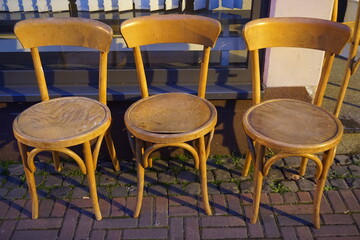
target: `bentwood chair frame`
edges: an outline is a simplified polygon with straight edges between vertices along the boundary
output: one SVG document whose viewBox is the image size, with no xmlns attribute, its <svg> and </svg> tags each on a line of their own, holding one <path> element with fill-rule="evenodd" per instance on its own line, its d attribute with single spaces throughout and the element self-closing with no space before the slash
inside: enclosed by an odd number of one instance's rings
<svg viewBox="0 0 360 240">
<path fill-rule="evenodd" d="M 243 119 L 243 126 L 248 140 L 249 150 L 244 166 L 243 173 L 245 177 L 248 173 L 251 161 L 254 161 L 254 199 L 251 223 L 257 222 L 263 178 L 267 175 L 272 164 L 278 160 L 290 156 L 298 156 L 302 158 L 300 170 L 300 175 L 304 174 L 308 159 L 312 160 L 317 164 L 316 180 L 316 192 L 314 202 L 314 224 L 315 228 L 320 228 L 320 203 L 328 171 L 333 161 L 337 145 L 341 140 L 343 132 L 343 127 L 335 110 L 335 115 L 320 107 L 322 103 L 335 54 L 339 54 L 350 37 L 350 29 L 342 24 L 326 20 L 292 17 L 287 18 L 271 18 L 254 20 L 245 25 L 243 32 L 251 57 L 253 86 L 253 106 L 245 112 Z M 294 47 L 320 50 L 325 52 L 322 71 L 313 103 L 306 103 L 301 101 L 288 99 L 277 99 L 260 102 L 260 86 L 259 50 L 274 47 Z M 264 158 L 266 148 L 270 148 L 277 153 L 269 159 Z M 324 152 L 321 161 L 316 154 Z M 343 85 L 342 90 L 347 87 Z"/>
<path fill-rule="evenodd" d="M 95 216 L 98 221 L 102 218 L 98 202 L 94 172 L 96 168 L 100 148 L 103 138 L 105 137 L 108 148 L 115 170 L 120 170 L 119 164 L 109 129 L 111 122 L 111 113 L 107 106 L 107 58 L 113 34 L 112 30 L 108 25 L 94 20 L 78 18 L 57 19 L 49 18 L 45 19 L 29 19 L 18 22 L 15 26 L 14 31 L 18 39 L 24 48 L 30 48 L 36 76 L 42 102 L 32 106 L 20 114 L 14 121 L 13 128 L 14 134 L 17 140 L 26 176 L 32 203 L 32 218 L 36 219 L 38 215 L 38 200 L 34 175 L 35 170 L 34 157 L 39 153 L 45 151 L 52 151 L 55 169 L 61 172 L 61 167 L 59 153 L 66 154 L 75 160 L 83 173 L 87 174 L 91 199 L 93 204 Z M 82 97 L 61 97 L 50 100 L 47 86 L 38 47 L 55 45 L 83 47 L 96 50 L 100 52 L 99 65 L 99 101 Z M 83 145 L 84 159 L 67 147 Z M 94 151 L 92 151 L 90 142 L 95 141 Z M 28 146 L 33 148 L 29 153 L 27 149 Z"/>
<path fill-rule="evenodd" d="M 208 199 L 206 167 L 206 161 L 209 155 L 211 142 L 217 119 L 217 113 L 215 108 L 205 97 L 210 50 L 215 44 L 221 29 L 220 23 L 216 20 L 201 16 L 179 15 L 172 15 L 149 16 L 130 19 L 122 23 L 121 28 L 122 35 L 128 47 L 133 48 L 139 84 L 142 98 L 129 107 L 125 114 L 125 124 L 131 136 L 130 143 L 133 147 L 137 165 L 137 202 L 134 217 L 139 217 L 142 203 L 144 183 L 144 168 L 152 165 L 151 153 L 161 148 L 168 147 L 180 147 L 190 152 L 194 159 L 196 168 L 200 168 L 200 178 L 203 203 L 206 214 L 211 215 L 211 211 Z M 170 93 L 158 94 L 150 97 L 140 47 L 146 45 L 160 43 L 187 43 L 203 45 L 203 52 L 201 63 L 198 90 L 197 96 L 183 93 Z M 195 147 L 187 143 L 195 141 Z M 206 142 L 204 136 L 208 136 Z"/>
</svg>

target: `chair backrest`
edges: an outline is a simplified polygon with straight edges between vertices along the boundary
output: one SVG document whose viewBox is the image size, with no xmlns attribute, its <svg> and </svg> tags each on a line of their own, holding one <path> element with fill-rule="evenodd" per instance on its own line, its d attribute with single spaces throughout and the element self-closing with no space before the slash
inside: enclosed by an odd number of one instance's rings
<svg viewBox="0 0 360 240">
<path fill-rule="evenodd" d="M 106 104 L 107 70 L 107 57 L 113 34 L 111 27 L 105 24 L 95 20 L 79 18 L 41 18 L 37 19 L 27 19 L 19 22 L 15 25 L 14 30 L 16 36 L 24 48 L 30 48 L 42 101 L 50 100 L 38 48 L 42 46 L 55 46 L 59 45 L 66 46 L 73 46 L 90 48 L 100 51 L 99 70 L 99 101 Z"/>
<path fill-rule="evenodd" d="M 321 105 L 330 73 L 335 54 L 339 54 L 350 37 L 350 29 L 346 26 L 342 24 L 326 20 L 309 18 L 289 17 L 284 17 L 280 18 L 265 18 L 254 20 L 246 24 L 243 30 L 244 37 L 251 55 L 252 66 L 253 90 L 253 103 L 256 104 L 260 102 L 260 82 L 259 51 L 260 49 L 276 47 L 290 47 L 314 49 L 325 51 L 325 56 L 319 82 L 313 103 L 319 106 Z"/>
<path fill-rule="evenodd" d="M 214 46 L 221 30 L 221 25 L 217 20 L 206 17 L 189 15 L 172 14 L 168 15 L 148 16 L 134 18 L 124 21 L 121 25 L 121 33 L 128 47 L 133 47 L 136 66 L 142 97 L 148 97 L 148 91 L 144 67 L 140 47 L 144 45 L 163 43 L 189 43 L 203 45 L 203 54 L 201 63 L 198 92 L 198 96 L 205 97 L 206 84 L 210 52 L 210 48 Z"/>
<path fill-rule="evenodd" d="M 349 41 L 350 45 L 346 67 L 344 75 L 341 86 L 339 92 L 337 101 L 334 113 L 337 116 L 339 116 L 346 92 L 348 86 L 351 78 L 357 71 L 360 64 L 360 59 L 356 57 L 360 43 L 360 2 L 358 2 L 357 11 L 356 17 L 354 22 L 349 22 L 343 23 L 346 25 L 350 27 L 352 31 L 352 33 L 351 37 Z"/>
</svg>

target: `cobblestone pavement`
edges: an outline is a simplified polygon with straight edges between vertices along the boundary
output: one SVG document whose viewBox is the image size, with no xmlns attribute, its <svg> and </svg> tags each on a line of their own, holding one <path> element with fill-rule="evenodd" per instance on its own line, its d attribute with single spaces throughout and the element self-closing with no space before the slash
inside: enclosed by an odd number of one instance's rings
<svg viewBox="0 0 360 240">
<path fill-rule="evenodd" d="M 315 165 L 309 162 L 308 168 L 304 178 L 297 175 L 299 158 L 287 158 L 280 161 L 272 168 L 263 189 L 262 204 L 260 210 L 260 222 L 250 225 L 252 194 L 252 174 L 247 177 L 241 177 L 241 166 L 244 161 L 241 157 L 231 156 L 213 156 L 208 162 L 208 183 L 210 198 L 214 216 L 206 216 L 202 209 L 198 179 L 198 172 L 193 167 L 193 162 L 184 154 L 167 161 L 155 159 L 153 168 L 146 169 L 146 188 L 141 215 L 138 220 L 131 217 L 135 207 L 136 185 L 136 172 L 133 161 L 121 161 L 122 172 L 113 172 L 110 161 L 100 160 L 96 176 L 103 220 L 99 221 L 94 220 L 87 185 L 87 180 L 73 161 L 65 162 L 62 173 L 56 173 L 51 163 L 37 162 L 36 180 L 40 202 L 39 219 L 31 220 L 31 204 L 27 190 L 22 165 L 17 163 L 0 162 L 0 239 L 142 239 L 299 239 L 360 239 L 360 154 L 350 156 L 338 154 L 330 171 L 321 208 L 321 217 L 322 225 L 320 229 L 312 228 L 312 204 L 314 193 L 314 179 Z"/>
</svg>

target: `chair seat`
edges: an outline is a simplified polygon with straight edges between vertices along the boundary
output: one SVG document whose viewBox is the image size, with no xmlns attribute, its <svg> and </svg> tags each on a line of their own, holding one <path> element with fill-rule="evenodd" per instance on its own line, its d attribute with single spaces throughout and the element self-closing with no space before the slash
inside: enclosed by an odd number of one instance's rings
<svg viewBox="0 0 360 240">
<path fill-rule="evenodd" d="M 304 151 L 315 153 L 329 149 L 335 146 L 340 142 L 343 132 L 343 127 L 340 121 L 331 113 L 315 105 L 302 101 L 286 99 L 277 99 L 263 102 L 250 108 L 245 114 L 243 118 L 243 122 L 244 128 L 249 137 L 255 141 L 267 147 L 274 148 L 281 151 L 290 151 L 294 153 L 300 153 Z"/>
<path fill-rule="evenodd" d="M 14 120 L 13 127 L 15 137 L 21 142 L 30 146 L 47 149 L 54 148 L 66 147 L 83 143 L 84 141 L 93 139 L 106 131 L 110 125 L 111 121 L 111 114 L 109 108 L 98 101 L 82 97 L 64 97 L 42 102 L 32 106 L 24 111 Z"/>
<path fill-rule="evenodd" d="M 215 107 L 207 100 L 194 95 L 182 93 L 165 93 L 141 99 L 130 106 L 125 114 L 125 124 L 127 128 L 134 136 L 143 140 L 158 143 L 184 142 L 192 140 L 204 135 L 213 129 L 217 120 L 217 112 Z"/>
</svg>

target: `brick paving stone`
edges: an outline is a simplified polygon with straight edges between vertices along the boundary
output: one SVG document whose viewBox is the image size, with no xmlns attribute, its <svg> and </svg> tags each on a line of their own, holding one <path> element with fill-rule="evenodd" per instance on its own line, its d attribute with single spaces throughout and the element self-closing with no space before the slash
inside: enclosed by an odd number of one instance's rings
<svg viewBox="0 0 360 240">
<path fill-rule="evenodd" d="M 114 198 L 113 200 L 112 198 L 111 211 L 111 217 L 122 217 L 124 215 L 124 211 L 126 204 L 126 199 L 124 198 Z"/>
<path fill-rule="evenodd" d="M 197 175 L 195 173 L 187 171 L 180 171 L 177 176 L 177 180 L 180 182 L 197 182 Z"/>
<path fill-rule="evenodd" d="M 70 207 L 85 208 L 91 208 L 93 206 L 92 203 L 91 199 L 89 198 L 84 199 L 86 198 L 82 199 L 72 199 L 70 202 Z"/>
<path fill-rule="evenodd" d="M 213 170 L 213 173 L 216 180 L 221 181 L 230 181 L 231 179 L 231 175 L 229 171 L 221 169 L 215 169 L 217 170 Z"/>
<path fill-rule="evenodd" d="M 280 229 L 282 233 L 283 239 L 290 240 L 297 240 L 297 238 L 295 230 L 293 227 L 281 227 Z"/>
<path fill-rule="evenodd" d="M 86 214 L 81 214 L 78 220 L 78 224 L 77 228 L 75 232 L 75 239 L 88 239 L 89 237 L 90 231 L 91 231 L 94 220 L 93 219 L 93 215 L 89 216 Z M 97 220 L 96 222 L 98 222 Z"/>
<path fill-rule="evenodd" d="M 122 230 L 108 230 L 107 233 L 106 239 L 109 240 L 120 240 L 122 235 Z"/>
<path fill-rule="evenodd" d="M 127 229 L 123 230 L 123 239 L 166 239 L 168 238 L 167 229 L 165 228 L 147 228 L 141 229 Z"/>
<path fill-rule="evenodd" d="M 359 236 L 359 232 L 357 228 L 353 225 L 325 225 L 318 229 L 313 229 L 314 235 L 314 236 L 319 237 L 324 237 L 343 236 Z"/>
<path fill-rule="evenodd" d="M 90 238 L 90 240 L 103 240 L 105 239 L 106 231 L 107 230 L 103 230 L 99 229 L 101 230 L 95 230 L 91 231 Z"/>
<path fill-rule="evenodd" d="M 50 193 L 50 197 L 53 198 L 69 198 L 70 194 L 72 190 L 70 187 L 60 187 L 58 188 L 52 189 Z"/>
<path fill-rule="evenodd" d="M 93 229 L 116 229 L 123 228 L 121 229 L 130 228 L 136 228 L 138 224 L 138 220 L 134 218 L 130 217 L 126 217 L 128 218 L 113 218 L 103 219 L 100 221 L 94 221 Z"/>
<path fill-rule="evenodd" d="M 42 199 L 39 204 L 39 217 L 42 218 L 46 218 L 50 216 L 55 201 L 51 199 Z"/>
<path fill-rule="evenodd" d="M 227 194 L 226 197 L 228 205 L 228 211 L 229 215 L 236 216 L 238 215 L 242 215 L 243 212 L 240 204 L 240 200 L 238 196 L 238 195 Z"/>
<path fill-rule="evenodd" d="M 149 227 L 153 226 L 154 207 L 153 197 L 144 197 L 143 199 L 141 213 L 140 212 L 139 223 L 139 227 Z"/>
<path fill-rule="evenodd" d="M 254 182 L 252 181 L 244 181 L 240 182 L 240 188 L 242 193 L 252 193 L 254 190 Z"/>
<path fill-rule="evenodd" d="M 158 227 L 163 226 L 167 226 L 168 224 L 168 199 L 165 197 L 156 197 L 155 202 L 155 220 L 154 225 Z"/>
<path fill-rule="evenodd" d="M 221 193 L 226 194 L 230 194 L 239 193 L 239 188 L 237 184 L 233 182 L 225 182 L 220 184 L 219 188 L 221 192 Z"/>
<path fill-rule="evenodd" d="M 62 227 L 60 231 L 59 238 L 59 240 L 62 240 L 73 239 L 74 237 L 77 224 L 79 213 L 76 209 L 68 208 L 65 213 L 65 215 Z"/>
<path fill-rule="evenodd" d="M 169 206 L 169 216 L 173 217 L 176 216 L 195 216 L 198 214 L 198 210 L 196 205 L 191 205 L 189 206 Z"/>
<path fill-rule="evenodd" d="M 170 197 L 169 198 L 169 204 L 170 206 L 177 205 L 175 206 L 184 205 L 195 205 L 197 201 L 197 199 L 193 196 L 172 196 Z"/>
<path fill-rule="evenodd" d="M 344 236 L 338 237 L 330 237 L 326 236 L 328 237 L 318 237 L 315 239 L 320 240 L 359 240 L 359 236 L 350 236 L 342 237 Z"/>
<path fill-rule="evenodd" d="M 169 222 L 169 239 L 174 240 L 183 240 L 184 238 L 184 223 L 183 218 L 179 217 L 175 218 L 170 218 Z"/>
<path fill-rule="evenodd" d="M 323 219 L 325 224 L 353 224 L 354 222 L 353 218 L 349 215 L 345 214 L 322 214 L 322 219 Z"/>
<path fill-rule="evenodd" d="M 281 215 L 276 216 L 278 217 L 277 218 L 279 226 L 304 226 L 302 225 L 308 226 L 312 226 L 313 213 L 307 214 L 289 214 L 285 213 Z M 309 207 L 312 211 L 312 205 L 309 205 Z"/>
<path fill-rule="evenodd" d="M 99 204 L 101 211 L 103 219 L 104 218 L 109 217 L 110 215 L 111 208 L 111 204 L 112 200 L 108 199 L 106 199 L 100 198 L 99 200 Z"/>
<path fill-rule="evenodd" d="M 310 194 L 307 192 L 297 192 L 297 196 L 298 196 L 300 204 L 301 203 L 311 203 L 313 201 Z"/>
<path fill-rule="evenodd" d="M 20 220 L 22 218 L 28 218 L 28 219 L 32 218 L 32 204 L 31 200 L 27 200 L 23 207 L 21 212 L 19 216 Z M 42 209 L 39 208 L 40 212 Z M 39 211 L 39 215 L 40 217 L 40 213 Z"/>
<path fill-rule="evenodd" d="M 340 194 L 341 194 L 350 211 L 360 211 L 360 206 L 359 202 L 354 195 L 351 190 L 347 189 L 349 190 L 340 190 Z"/>
<path fill-rule="evenodd" d="M 240 194 L 241 203 L 244 205 L 251 205 L 253 201 L 253 197 L 251 193 L 244 193 Z"/>
<path fill-rule="evenodd" d="M 62 223 L 62 219 L 60 218 L 40 218 L 38 219 L 20 219 L 16 228 L 17 230 L 34 229 L 45 229 L 56 228 L 60 228 Z"/>
<path fill-rule="evenodd" d="M 136 204 L 136 197 L 129 197 L 127 198 L 126 199 L 126 207 L 124 212 L 124 216 L 131 216 L 131 217 L 133 216 L 133 212 L 131 211 L 135 210 Z"/>
<path fill-rule="evenodd" d="M 208 194 L 220 194 L 220 190 L 218 189 L 217 185 L 216 185 L 213 183 L 208 183 Z"/>
<path fill-rule="evenodd" d="M 168 193 L 170 195 L 185 195 L 185 191 L 182 189 L 182 185 L 178 184 L 173 184 L 169 186 Z"/>
<path fill-rule="evenodd" d="M 333 212 L 329 203 L 327 199 L 327 198 L 324 197 L 324 195 L 322 195 L 320 206 L 320 213 L 333 213 Z"/>
<path fill-rule="evenodd" d="M 19 177 L 15 176 L 17 177 L 12 176 L 8 176 L 5 183 L 3 184 L 2 188 L 6 188 L 10 189 L 17 188 L 24 185 L 24 182 L 23 181 L 19 179 Z"/>
<path fill-rule="evenodd" d="M 283 204 L 284 202 L 284 201 L 280 193 L 269 193 L 269 197 L 272 204 Z"/>
<path fill-rule="evenodd" d="M 113 198 L 126 197 L 128 194 L 128 188 L 125 186 L 118 186 L 116 187 L 112 190 L 111 195 Z"/>
<path fill-rule="evenodd" d="M 332 208 L 335 213 L 343 213 L 347 211 L 348 210 L 347 206 L 344 205 L 344 203 L 341 198 L 338 191 L 328 191 L 324 193 L 324 194 L 327 198 L 331 204 Z"/>
<path fill-rule="evenodd" d="M 16 188 L 9 190 L 9 191 L 6 196 L 7 199 L 19 199 L 24 198 L 25 194 L 26 194 L 27 190 L 26 188 Z"/>
<path fill-rule="evenodd" d="M 199 195 L 201 192 L 200 187 L 200 183 L 190 183 L 186 185 L 184 189 L 185 193 L 189 194 L 190 195 Z"/>
<path fill-rule="evenodd" d="M 244 227 L 246 226 L 245 221 L 242 216 L 206 216 L 201 218 L 201 225 L 203 228 L 210 227 Z"/>
<path fill-rule="evenodd" d="M 291 205 L 287 204 L 285 205 L 278 205 L 274 206 L 274 210 L 275 209 L 286 214 L 311 214 L 313 210 L 313 209 L 312 205 L 306 204 L 301 204 Z"/>
<path fill-rule="evenodd" d="M 298 240 L 313 240 L 312 232 L 311 231 L 309 227 L 303 226 L 299 226 L 301 227 L 297 227 L 295 228 L 298 238 Z"/>
<path fill-rule="evenodd" d="M 234 228 L 224 227 L 220 229 L 216 228 L 204 228 L 202 231 L 202 239 L 234 239 L 247 238 L 247 233 L 246 228 Z"/>
<path fill-rule="evenodd" d="M 15 231 L 13 237 L 10 239 L 15 240 L 34 239 L 48 240 L 52 240 L 56 239 L 58 234 L 58 230 L 22 230 L 20 231 Z"/>
<path fill-rule="evenodd" d="M 146 191 L 148 195 L 161 196 L 165 196 L 167 195 L 167 191 L 168 191 L 166 186 L 164 185 L 153 185 L 146 188 Z"/>
<path fill-rule="evenodd" d="M 185 240 L 199 240 L 200 238 L 200 232 L 198 219 L 194 217 L 187 217 L 185 218 L 184 219 L 184 224 Z"/>
<path fill-rule="evenodd" d="M 274 214 L 271 210 L 263 208 L 261 208 L 260 211 L 261 214 L 260 214 L 265 232 L 265 235 L 269 238 L 276 238 L 280 237 L 280 233 L 278 229 Z"/>
<path fill-rule="evenodd" d="M 225 195 L 218 194 L 216 195 L 212 195 L 212 203 L 214 210 L 214 215 L 227 215 L 227 209 Z"/>
<path fill-rule="evenodd" d="M 26 200 L 13 200 L 11 203 L 10 207 L 9 207 L 7 212 L 5 216 L 5 219 L 13 219 L 19 217 L 20 214 L 26 202 Z"/>
<path fill-rule="evenodd" d="M 250 206 L 246 206 L 244 207 L 245 215 L 248 218 L 247 223 L 248 230 L 248 234 L 250 238 L 264 238 L 264 233 L 262 228 L 261 223 L 259 220 L 254 224 L 249 223 L 249 221 L 252 215 L 252 207 Z M 261 217 L 260 215 L 259 218 Z"/>
<path fill-rule="evenodd" d="M 17 220 L 4 220 L 0 226 L 0 239 L 3 240 L 9 240 L 14 230 L 17 223 Z"/>
<path fill-rule="evenodd" d="M 348 186 L 345 180 L 343 179 L 331 179 L 330 181 L 329 179 L 331 186 L 332 186 L 336 188 L 337 189 L 347 189 L 348 187 Z"/>
<path fill-rule="evenodd" d="M 6 197 L 7 192 L 8 194 L 9 189 L 5 188 L 0 188 L 0 201 L 5 195 Z M 1 186 L 1 181 L 0 184 Z"/>
<path fill-rule="evenodd" d="M 296 203 L 298 202 L 297 195 L 296 193 L 292 192 L 286 192 L 283 194 L 284 202 L 287 203 Z"/>
</svg>

